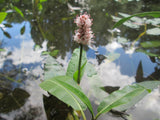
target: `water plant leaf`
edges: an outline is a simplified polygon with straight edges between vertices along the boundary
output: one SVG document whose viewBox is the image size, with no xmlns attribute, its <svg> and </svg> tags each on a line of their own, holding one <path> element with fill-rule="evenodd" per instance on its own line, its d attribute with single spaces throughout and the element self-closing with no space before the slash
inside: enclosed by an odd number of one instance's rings
<svg viewBox="0 0 160 120">
<path fill-rule="evenodd" d="M 24 15 L 20 9 L 15 6 L 13 6 L 13 9 L 19 14 L 20 14 L 21 17 L 24 18 Z"/>
<path fill-rule="evenodd" d="M 81 72 L 80 76 L 80 80 L 83 76 L 84 72 L 85 69 L 84 69 L 86 65 L 87 61 L 81 66 L 80 70 Z M 78 70 L 74 73 L 73 77 L 76 82 L 78 81 L 78 74 L 79 70 Z"/>
<path fill-rule="evenodd" d="M 41 55 L 49 55 L 50 52 L 46 51 L 42 51 Z"/>
<path fill-rule="evenodd" d="M 128 17 L 123 18 L 116 23 L 113 27 L 113 29 L 119 26 L 133 17 L 137 16 L 141 17 L 146 16 L 159 17 L 160 17 L 160 11 L 154 11 L 150 12 L 145 12 L 132 15 Z"/>
<path fill-rule="evenodd" d="M 2 23 L 5 18 L 6 18 L 7 14 L 6 12 L 0 12 L 0 25 Z"/>
<path fill-rule="evenodd" d="M 89 63 L 86 64 L 85 74 L 86 72 L 88 77 L 92 77 L 93 75 L 97 75 L 97 72 L 94 67 L 93 64 Z"/>
<path fill-rule="evenodd" d="M 45 61 L 44 70 L 44 79 L 47 80 L 56 76 L 65 75 L 65 71 L 63 67 L 57 62 L 55 58 L 54 58 L 49 55 Z"/>
<path fill-rule="evenodd" d="M 52 57 L 54 57 L 58 55 L 59 51 L 60 50 L 53 50 L 53 51 L 49 53 Z"/>
<path fill-rule="evenodd" d="M 143 99 L 143 97 L 147 95 L 149 93 L 154 89 L 158 87 L 159 84 L 160 86 L 160 81 L 144 81 L 146 82 L 137 83 L 137 85 L 139 85 L 143 87 L 144 87 L 145 91 L 138 95 L 127 103 L 127 104 L 122 105 L 118 107 L 114 108 L 114 110 L 123 111 L 128 109 L 134 105 L 139 101 L 142 99 Z"/>
<path fill-rule="evenodd" d="M 140 43 L 143 48 L 147 48 L 156 47 L 160 47 L 160 41 L 148 41 Z"/>
<path fill-rule="evenodd" d="M 11 38 L 10 34 L 8 32 L 4 31 L 3 30 L 4 35 L 9 38 Z"/>
<path fill-rule="evenodd" d="M 102 101 L 98 107 L 98 113 L 96 117 L 97 118 L 100 114 L 105 113 L 109 111 L 114 108 L 119 107 L 121 107 L 121 105 L 125 105 L 129 103 L 131 103 L 131 101 L 135 100 L 137 102 L 142 98 L 144 97 L 146 93 L 150 90 L 150 91 L 155 88 L 160 84 L 160 81 L 149 81 L 148 83 L 148 80 L 145 84 L 145 82 L 131 85 L 129 86 L 127 86 L 120 90 L 114 92 L 108 96 Z"/>
<path fill-rule="evenodd" d="M 81 49 L 75 49 L 73 52 L 72 56 L 67 69 L 66 75 L 71 77 L 75 77 L 76 78 L 74 75 L 75 73 L 75 76 L 78 69 L 79 58 L 80 50 Z M 85 69 L 85 66 L 87 61 L 86 54 L 86 53 L 83 49 L 82 56 L 81 65 L 81 69 Z M 84 71 L 83 73 L 83 71 L 85 70 L 82 70 L 80 74 L 83 76 Z"/>
<path fill-rule="evenodd" d="M 78 84 L 71 78 L 73 77 L 65 76 L 56 76 L 58 77 L 54 77 L 50 79 L 46 80 L 40 84 L 40 87 L 45 90 L 47 91 L 58 98 L 59 99 L 65 103 L 71 106 L 72 106 L 73 109 L 82 111 L 86 109 L 86 107 L 88 107 L 92 114 L 93 116 L 93 112 L 92 107 L 90 102 L 86 96 L 82 91 Z"/>
<path fill-rule="evenodd" d="M 25 24 L 21 29 L 20 31 L 21 35 L 23 35 L 25 31 Z"/>
<path fill-rule="evenodd" d="M 1 49 L 0 47 L 0 52 L 4 52 L 5 50 L 6 49 Z"/>
<path fill-rule="evenodd" d="M 138 49 L 135 51 L 140 52 L 142 52 L 149 56 L 155 57 L 159 57 L 160 55 L 160 54 L 158 54 L 152 53 L 147 50 Z"/>
<path fill-rule="evenodd" d="M 160 28 L 151 28 L 153 29 L 149 29 L 145 32 L 149 35 L 160 35 Z"/>
<path fill-rule="evenodd" d="M 46 0 L 40 0 L 40 3 L 48 1 Z"/>
</svg>

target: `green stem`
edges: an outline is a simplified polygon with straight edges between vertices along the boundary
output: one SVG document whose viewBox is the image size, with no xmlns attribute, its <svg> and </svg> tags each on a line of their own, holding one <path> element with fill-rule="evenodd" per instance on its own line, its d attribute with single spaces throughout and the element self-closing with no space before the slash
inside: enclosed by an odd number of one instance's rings
<svg viewBox="0 0 160 120">
<path fill-rule="evenodd" d="M 81 69 L 81 65 L 82 53 L 83 46 L 84 45 L 80 44 L 80 55 L 79 60 L 78 73 L 78 80 L 77 81 L 79 85 L 80 83 L 80 77 Z"/>
</svg>

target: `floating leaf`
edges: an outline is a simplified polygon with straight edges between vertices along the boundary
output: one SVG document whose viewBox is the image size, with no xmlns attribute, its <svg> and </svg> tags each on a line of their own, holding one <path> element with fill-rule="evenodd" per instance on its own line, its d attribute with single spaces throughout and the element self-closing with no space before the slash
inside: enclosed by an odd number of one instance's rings
<svg viewBox="0 0 160 120">
<path fill-rule="evenodd" d="M 135 51 L 140 52 L 142 52 L 149 56 L 155 57 L 159 57 L 160 55 L 160 54 L 155 54 L 147 51 L 147 50 L 138 49 Z"/>
<path fill-rule="evenodd" d="M 23 35 L 25 31 L 25 24 L 21 29 L 20 31 L 21 35 Z"/>
<path fill-rule="evenodd" d="M 158 25 L 160 24 L 160 18 L 154 18 L 152 19 L 147 19 L 146 22 L 147 24 Z"/>
<path fill-rule="evenodd" d="M 117 40 L 118 38 L 118 43 L 124 44 L 128 42 L 128 40 L 126 38 L 122 37 L 118 37 Z"/>
<path fill-rule="evenodd" d="M 107 57 L 107 61 L 112 62 L 120 57 L 120 54 L 118 53 L 110 53 Z"/>
<path fill-rule="evenodd" d="M 160 28 L 151 28 L 153 29 L 149 29 L 145 32 L 149 35 L 160 35 Z"/>
<path fill-rule="evenodd" d="M 40 54 L 43 55 L 49 55 L 50 52 L 46 51 L 44 51 Z"/>
<path fill-rule="evenodd" d="M 71 59 L 68 66 L 66 75 L 72 77 L 74 76 L 75 72 L 77 72 L 79 63 L 79 59 L 80 49 L 75 49 L 73 52 Z M 85 63 L 86 65 L 87 60 L 86 55 L 86 53 L 83 49 L 82 55 L 81 66 L 81 70 L 83 66 Z M 83 71 L 81 71 L 81 75 L 83 76 Z"/>
<path fill-rule="evenodd" d="M 59 99 L 65 103 L 73 107 L 73 109 L 82 111 L 86 109 L 86 105 L 88 107 L 92 114 L 93 116 L 93 112 L 92 107 L 90 102 L 83 92 L 82 92 L 80 87 L 78 85 L 71 77 L 67 76 L 56 76 L 58 77 L 54 77 L 50 79 L 46 80 L 40 84 L 40 87 L 45 90 L 47 91 L 58 98 Z"/>
<path fill-rule="evenodd" d="M 7 14 L 6 12 L 0 12 L 0 25 L 2 23 L 5 18 L 6 18 Z"/>
<path fill-rule="evenodd" d="M 128 17 L 123 18 L 116 23 L 113 27 L 113 29 L 119 26 L 133 17 L 137 16 L 141 17 L 146 16 L 159 17 L 160 17 L 160 11 L 155 11 L 151 12 L 147 12 L 135 14 Z"/>
<path fill-rule="evenodd" d="M 23 17 L 24 19 L 24 15 L 20 9 L 15 6 L 13 6 L 13 8 L 16 12 L 20 14 L 22 18 Z"/>
<path fill-rule="evenodd" d="M 1 49 L 0 47 L 0 52 L 2 52 L 7 51 L 5 49 Z"/>
<path fill-rule="evenodd" d="M 60 50 L 54 50 L 48 54 L 50 54 L 50 55 L 54 57 L 58 55 L 59 51 Z"/>
<path fill-rule="evenodd" d="M 49 55 L 45 61 L 44 72 L 44 79 L 47 80 L 56 76 L 65 75 L 65 71 L 63 67 L 56 61 L 56 59 L 50 56 Z"/>
<path fill-rule="evenodd" d="M 148 41 L 140 43 L 142 47 L 147 48 L 156 47 L 160 47 L 160 41 Z"/>
<path fill-rule="evenodd" d="M 127 86 L 120 90 L 114 92 L 104 99 L 100 104 L 98 108 L 98 114 L 96 115 L 96 119 L 100 114 L 105 113 L 109 111 L 114 108 L 119 107 L 118 111 L 121 107 L 121 110 L 125 108 L 120 106 L 123 106 L 127 104 L 127 105 L 132 103 L 133 106 L 133 100 L 137 102 L 136 103 L 142 98 L 144 97 L 144 95 L 148 93 L 148 89 L 153 89 L 157 87 L 160 83 L 160 81 L 147 81 L 149 82 L 145 82 L 136 84 L 129 86 Z"/>
<path fill-rule="evenodd" d="M 40 49 L 41 49 L 40 45 L 34 45 L 34 50 L 36 51 Z"/>
<path fill-rule="evenodd" d="M 10 34 L 8 32 L 4 31 L 3 30 L 4 35 L 9 38 L 11 38 Z"/>
</svg>

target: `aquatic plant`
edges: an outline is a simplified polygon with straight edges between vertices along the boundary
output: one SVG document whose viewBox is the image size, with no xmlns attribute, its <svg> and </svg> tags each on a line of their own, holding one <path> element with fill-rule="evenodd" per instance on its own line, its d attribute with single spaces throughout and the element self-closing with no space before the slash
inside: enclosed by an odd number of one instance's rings
<svg viewBox="0 0 160 120">
<path fill-rule="evenodd" d="M 81 111 L 82 116 L 84 120 L 86 120 L 86 115 L 85 117 L 84 111 L 87 107 L 88 108 L 92 116 L 92 120 L 96 120 L 101 114 L 106 113 L 113 109 L 120 112 L 126 110 L 135 104 L 159 85 L 160 85 L 160 81 L 148 81 L 126 86 L 123 88 L 119 90 L 117 90 L 113 92 L 103 100 L 102 101 L 99 105 L 97 111 L 97 115 L 94 115 L 93 109 L 91 103 L 89 99 L 83 92 L 80 86 L 79 85 L 85 71 L 85 68 L 90 66 L 91 68 L 90 72 L 90 76 L 95 76 L 91 74 L 94 71 L 93 66 L 88 63 L 87 60 L 86 53 L 83 49 L 83 45 L 89 45 L 94 42 L 93 41 L 93 33 L 91 30 L 92 21 L 87 13 L 84 14 L 79 16 L 78 15 L 74 22 L 76 23 L 79 29 L 75 31 L 74 41 L 76 41 L 80 46 L 80 50 L 79 48 L 75 49 L 73 53 L 70 61 L 68 65 L 67 71 L 66 74 L 64 68 L 60 65 L 59 65 L 55 59 L 50 56 L 47 58 L 45 68 L 45 80 L 40 85 L 40 87 L 51 94 L 70 106 L 75 110 L 77 111 Z"/>
</svg>

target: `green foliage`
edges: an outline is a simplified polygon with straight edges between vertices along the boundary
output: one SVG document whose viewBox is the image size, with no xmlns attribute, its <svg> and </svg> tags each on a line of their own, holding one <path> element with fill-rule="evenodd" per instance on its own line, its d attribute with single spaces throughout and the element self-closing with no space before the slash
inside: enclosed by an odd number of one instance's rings
<svg viewBox="0 0 160 120">
<path fill-rule="evenodd" d="M 74 80 L 77 81 L 78 75 L 77 77 L 78 73 L 78 67 L 79 59 L 80 49 L 75 49 L 73 52 L 71 59 L 68 66 L 66 75 L 72 77 L 74 77 Z M 87 63 L 86 53 L 83 49 L 82 55 L 81 66 L 81 74 L 80 72 L 82 78 L 82 76 L 83 76 L 86 63 Z"/>
<path fill-rule="evenodd" d="M 93 114 L 93 112 L 92 107 L 90 102 L 76 82 L 70 77 L 68 76 L 56 76 L 58 77 L 54 77 L 50 79 L 46 80 L 40 84 L 40 87 L 45 90 L 49 92 L 53 95 L 55 96 L 65 103 L 71 106 L 76 110 L 78 110 L 82 111 L 86 109 L 86 105 L 88 107 L 92 114 Z"/>
<path fill-rule="evenodd" d="M 149 35 L 160 35 L 160 28 L 151 28 L 153 29 L 149 29 L 145 32 Z"/>
<path fill-rule="evenodd" d="M 120 106 L 128 104 L 130 105 L 132 102 L 132 105 L 139 101 L 148 91 L 150 91 L 155 88 L 160 84 L 160 81 L 150 81 L 152 82 L 148 81 L 150 82 L 145 82 L 138 84 L 130 85 L 132 86 L 127 86 L 120 90 L 114 92 L 104 99 L 100 104 L 98 108 L 98 114 L 96 115 L 96 119 L 100 114 L 105 113 L 109 111 L 114 108 L 118 107 L 122 107 Z M 121 110 L 124 110 L 124 106 L 123 109 Z M 133 102 L 136 101 L 135 103 Z"/>
<path fill-rule="evenodd" d="M 140 43 L 143 48 L 147 48 L 156 47 L 160 47 L 160 41 L 145 41 L 147 42 L 142 42 Z"/>
<path fill-rule="evenodd" d="M 24 15 L 20 9 L 15 6 L 13 6 L 13 9 L 19 14 L 20 14 L 21 17 L 24 18 Z"/>
<path fill-rule="evenodd" d="M 57 56 L 59 52 L 59 50 L 54 50 L 49 53 L 52 57 L 53 57 Z"/>
<path fill-rule="evenodd" d="M 7 14 L 6 12 L 0 12 L 0 25 L 2 23 L 5 18 L 6 18 Z"/>
<path fill-rule="evenodd" d="M 119 20 L 113 27 L 113 29 L 119 26 L 133 17 L 137 16 L 141 17 L 148 16 L 156 17 L 160 17 L 160 11 L 154 11 L 152 12 L 147 12 L 135 14 L 128 17 L 126 17 L 122 19 Z"/>
<path fill-rule="evenodd" d="M 65 71 L 63 67 L 55 60 L 57 59 L 52 58 L 54 57 L 48 56 L 45 62 L 44 71 L 44 79 L 47 80 L 54 77 L 59 76 L 65 75 Z"/>
<path fill-rule="evenodd" d="M 160 54 L 156 54 L 148 51 L 149 50 L 138 49 L 135 51 L 145 53 L 146 55 L 154 57 L 160 57 Z"/>
<path fill-rule="evenodd" d="M 4 52 L 5 50 L 6 49 L 1 49 L 0 47 L 0 52 Z"/>
</svg>

